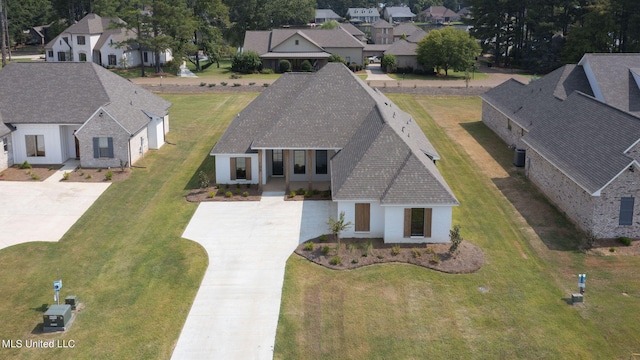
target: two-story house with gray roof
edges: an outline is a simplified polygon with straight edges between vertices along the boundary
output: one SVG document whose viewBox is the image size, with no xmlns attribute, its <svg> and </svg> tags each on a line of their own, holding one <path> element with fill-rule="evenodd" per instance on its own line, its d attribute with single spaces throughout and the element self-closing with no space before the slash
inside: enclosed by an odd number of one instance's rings
<svg viewBox="0 0 640 360">
<path fill-rule="evenodd" d="M 308 60 L 316 70 L 324 66 L 332 54 L 337 54 L 343 57 L 349 63 L 354 62 L 363 65 L 363 52 L 364 44 L 350 33 L 346 28 L 340 27 L 333 29 L 276 29 L 265 31 L 246 31 L 243 51 L 253 50 L 259 54 L 264 68 L 277 71 L 280 60 L 288 60 L 292 65 L 293 70 L 299 70 L 303 61 Z"/>
<path fill-rule="evenodd" d="M 391 23 L 396 23 L 412 21 L 415 19 L 416 15 L 411 11 L 409 7 L 405 6 L 393 6 L 389 7 L 385 7 L 383 14 L 384 19 Z"/>
<path fill-rule="evenodd" d="M 79 159 L 81 167 L 92 168 L 118 167 L 122 163 L 132 165 L 150 149 L 158 149 L 165 143 L 165 135 L 169 129 L 169 119 L 168 110 L 171 104 L 163 99 L 94 63 L 42 63 L 14 62 L 0 70 L 0 138 L 2 145 L 0 152 L 0 169 L 27 161 L 32 164 L 61 164 L 70 159 Z"/>
<path fill-rule="evenodd" d="M 374 23 L 380 19 L 380 14 L 377 8 L 348 8 L 347 12 L 346 17 L 350 21 L 356 23 Z"/>
<path fill-rule="evenodd" d="M 562 211 L 581 228 L 603 238 L 626 236 L 635 238 L 640 237 L 640 207 L 634 200 L 640 196 L 640 110 L 640 54 L 586 54 L 578 64 L 564 66 L 538 80 L 526 85 L 514 80 L 510 80 L 483 94 L 482 121 L 511 146 L 525 151 L 523 166 L 527 177 Z"/>
<path fill-rule="evenodd" d="M 412 116 L 401 110 L 379 91 L 369 87 L 342 64 L 330 63 L 316 73 L 287 73 L 263 92 L 235 118 L 210 153 L 216 160 L 216 179 L 217 183 L 238 184 L 250 183 L 264 185 L 279 178 L 284 178 L 284 190 L 288 191 L 293 182 L 304 182 L 309 190 L 327 182 L 338 213 L 344 212 L 347 220 L 354 223 L 354 227 L 345 232 L 343 236 L 365 238 L 380 237 L 389 243 L 401 243 L 448 242 L 453 207 L 458 205 L 458 201 L 437 168 L 435 162 L 441 158 Z"/>
<path fill-rule="evenodd" d="M 91 61 L 104 67 L 134 67 L 139 66 L 143 63 L 147 66 L 155 65 L 155 53 L 151 51 L 140 52 L 138 47 L 134 44 L 120 46 L 119 44 L 127 40 L 136 38 L 136 32 L 115 26 L 114 24 L 125 24 L 120 18 L 103 18 L 96 14 L 90 13 L 76 23 L 70 26 L 45 46 L 45 61 L 50 62 L 82 62 Z M 167 50 L 160 55 L 160 63 L 163 64 L 172 59 L 171 53 Z"/>
</svg>

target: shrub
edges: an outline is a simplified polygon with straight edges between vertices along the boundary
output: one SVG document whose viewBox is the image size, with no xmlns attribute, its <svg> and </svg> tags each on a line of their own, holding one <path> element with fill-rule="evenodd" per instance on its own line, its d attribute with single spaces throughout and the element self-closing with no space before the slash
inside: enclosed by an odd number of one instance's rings
<svg viewBox="0 0 640 360">
<path fill-rule="evenodd" d="M 102 172 L 103 169 L 102 168 L 98 168 L 97 172 Z"/>
<path fill-rule="evenodd" d="M 88 176 L 87 174 L 85 178 L 87 179 L 91 179 L 92 177 L 91 173 L 90 175 L 89 173 Z"/>
<path fill-rule="evenodd" d="M 26 159 L 19 167 L 21 169 L 31 169 L 32 167 Z"/>
<path fill-rule="evenodd" d="M 312 70 L 312 65 L 309 60 L 304 60 L 301 64 L 301 70 L 305 72 L 308 72 Z"/>
<path fill-rule="evenodd" d="M 313 195 L 316 195 L 320 194 L 320 191 L 316 189 L 313 189 L 312 192 Z"/>
<path fill-rule="evenodd" d="M 308 242 L 304 244 L 303 250 L 306 251 L 313 251 L 314 249 L 314 243 L 312 242 Z"/>
<path fill-rule="evenodd" d="M 449 249 L 449 253 L 453 255 L 454 254 L 455 254 L 460 244 L 462 243 L 463 239 L 461 235 L 460 234 L 460 230 L 461 226 L 457 224 L 452 227 L 454 228 L 450 230 L 450 233 L 449 238 L 450 236 L 451 245 Z"/>
<path fill-rule="evenodd" d="M 69 180 L 70 176 L 70 173 L 65 171 L 63 174 L 63 180 Z"/>
<path fill-rule="evenodd" d="M 263 83 L 263 87 L 266 87 L 264 88 L 269 87 L 269 83 Z"/>
<path fill-rule="evenodd" d="M 341 55 L 337 54 L 333 54 L 328 58 L 328 62 L 340 62 L 346 65 L 347 63 L 346 61 Z"/>
<path fill-rule="evenodd" d="M 304 197 L 306 198 L 310 198 L 313 194 L 311 191 L 307 191 L 304 193 Z"/>
<path fill-rule="evenodd" d="M 371 253 L 373 249 L 373 245 L 371 241 L 368 241 L 362 245 L 362 256 L 365 257 L 366 257 L 371 254 Z"/>
<path fill-rule="evenodd" d="M 439 264 L 440 262 L 440 257 L 436 254 L 431 254 L 430 259 L 429 257 L 429 262 L 433 264 Z"/>
<path fill-rule="evenodd" d="M 226 82 L 221 82 L 220 84 L 223 86 L 227 86 L 229 84 Z"/>
<path fill-rule="evenodd" d="M 391 254 L 395 256 L 399 255 L 401 250 L 400 246 L 398 245 L 394 245 L 391 250 Z"/>
<path fill-rule="evenodd" d="M 113 177 L 113 172 L 110 170 L 108 170 L 105 174 L 105 178 L 107 181 L 111 181 Z"/>
<path fill-rule="evenodd" d="M 234 195 L 233 194 L 231 191 L 227 191 L 226 193 L 225 191 L 225 197 L 230 198 Z"/>
<path fill-rule="evenodd" d="M 218 191 L 210 191 L 207 196 L 208 198 L 212 198 L 216 196 L 217 192 Z"/>
<path fill-rule="evenodd" d="M 203 189 L 209 187 L 210 183 L 210 180 L 208 176 L 205 172 L 201 170 L 198 174 L 199 182 L 199 187 Z"/>
<path fill-rule="evenodd" d="M 303 195 L 305 194 L 305 190 L 302 188 L 300 188 L 296 190 L 296 194 L 299 195 Z"/>
<path fill-rule="evenodd" d="M 263 69 L 259 72 L 262 74 L 274 74 L 274 73 L 273 69 Z"/>
<path fill-rule="evenodd" d="M 231 74 L 230 77 L 230 79 L 240 79 L 242 76 L 239 75 L 234 73 L 235 74 Z"/>
<path fill-rule="evenodd" d="M 327 236 L 325 234 L 321 234 L 323 235 L 320 235 L 319 240 L 321 242 L 326 242 L 327 240 Z"/>
<path fill-rule="evenodd" d="M 376 256 L 378 257 L 376 258 L 380 259 L 384 259 L 384 256 L 380 254 Z"/>
<path fill-rule="evenodd" d="M 428 244 L 426 247 L 425 253 L 428 254 L 435 254 L 435 250 L 431 247 L 430 248 Z"/>
<path fill-rule="evenodd" d="M 356 264 L 360 262 L 359 261 L 358 258 L 354 258 L 352 261 L 352 263 Z"/>
<path fill-rule="evenodd" d="M 200 82 L 200 86 L 203 87 L 207 85 L 208 84 L 204 82 Z"/>
<path fill-rule="evenodd" d="M 326 198 L 330 197 L 330 192 L 328 191 L 324 191 L 322 194 L 322 196 Z"/>
<path fill-rule="evenodd" d="M 412 255 L 414 258 L 418 258 L 422 256 L 422 252 L 418 249 L 417 248 L 413 248 L 411 251 Z"/>
<path fill-rule="evenodd" d="M 296 196 L 296 192 L 294 191 L 290 191 L 289 196 L 291 198 L 295 197 Z"/>
<path fill-rule="evenodd" d="M 341 264 L 341 258 L 339 256 L 335 256 L 331 258 L 330 263 L 330 264 L 335 266 Z"/>
<path fill-rule="evenodd" d="M 347 249 L 350 253 L 354 253 L 358 248 L 358 245 L 355 243 L 351 243 L 347 244 Z"/>
<path fill-rule="evenodd" d="M 167 62 L 166 62 L 163 68 L 163 71 L 170 74 L 177 75 L 180 71 L 180 67 L 181 63 L 182 62 L 177 59 L 173 59 Z"/>
<path fill-rule="evenodd" d="M 382 57 L 381 62 L 381 69 L 386 72 L 393 72 L 397 64 L 397 61 L 395 56 L 391 54 L 386 54 Z"/>
<path fill-rule="evenodd" d="M 630 246 L 632 242 L 632 239 L 628 237 L 618 237 L 616 240 L 626 246 Z"/>
<path fill-rule="evenodd" d="M 248 85 L 251 86 L 255 85 L 257 83 L 253 82 L 249 82 Z"/>
<path fill-rule="evenodd" d="M 253 73 L 259 71 L 262 65 L 260 58 L 258 53 L 254 51 L 246 51 L 241 54 L 235 55 L 232 60 L 231 71 L 238 72 L 248 74 Z"/>
<path fill-rule="evenodd" d="M 329 254 L 330 250 L 330 247 L 326 245 L 321 248 L 321 251 L 324 256 L 325 255 Z"/>
<path fill-rule="evenodd" d="M 407 67 L 397 67 L 394 72 L 400 74 L 410 74 L 414 72 L 414 71 L 413 67 L 409 66 L 405 66 Z"/>
<path fill-rule="evenodd" d="M 217 85 L 215 83 L 212 83 L 208 84 L 208 87 L 214 87 Z"/>
<path fill-rule="evenodd" d="M 40 180 L 40 176 L 36 174 L 33 173 L 30 175 L 33 180 Z"/>
<path fill-rule="evenodd" d="M 613 247 L 609 248 L 609 251 L 613 253 L 614 251 L 615 253 L 615 249 L 616 248 Z"/>
<path fill-rule="evenodd" d="M 233 87 L 238 87 L 242 85 L 239 83 L 235 83 L 234 82 Z"/>
<path fill-rule="evenodd" d="M 243 197 L 248 197 L 249 196 L 249 192 L 248 191 L 244 191 L 242 194 Z"/>
<path fill-rule="evenodd" d="M 234 190 L 234 192 L 236 195 L 241 193 L 241 190 L 240 189 L 236 187 Z"/>
<path fill-rule="evenodd" d="M 279 61 L 279 72 L 281 73 L 290 72 L 291 70 L 291 63 L 287 60 L 284 59 Z"/>
</svg>

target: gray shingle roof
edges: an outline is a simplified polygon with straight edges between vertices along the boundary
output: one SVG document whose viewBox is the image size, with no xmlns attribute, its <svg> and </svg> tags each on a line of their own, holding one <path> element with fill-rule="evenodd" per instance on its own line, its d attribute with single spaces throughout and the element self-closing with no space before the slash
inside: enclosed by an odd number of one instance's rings
<svg viewBox="0 0 640 360">
<path fill-rule="evenodd" d="M 81 20 L 65 29 L 61 34 L 53 39 L 48 44 L 44 45 L 46 49 L 50 49 L 60 36 L 64 36 L 65 34 L 82 35 L 95 35 L 102 34 L 96 44 L 95 48 L 98 49 L 103 46 L 109 35 L 114 35 L 114 40 L 118 41 L 122 41 L 135 36 L 131 31 L 119 28 L 111 28 L 113 23 L 124 23 L 124 21 L 119 18 L 103 18 L 96 14 L 91 13 L 82 18 Z"/>
<path fill-rule="evenodd" d="M 246 31 L 243 47 L 245 51 L 250 50 L 255 51 L 261 55 L 265 54 L 271 51 L 286 40 L 297 34 L 304 37 L 321 48 L 362 48 L 365 46 L 347 31 L 341 28 L 327 30 L 319 29 L 276 29 L 268 31 Z"/>
<path fill-rule="evenodd" d="M 403 17 L 401 18 L 408 17 L 413 17 L 417 16 L 415 14 L 411 12 L 410 8 L 405 6 L 393 7 L 386 7 L 384 11 L 386 15 L 387 14 L 392 17 L 396 18 Z"/>
<path fill-rule="evenodd" d="M 362 36 L 366 34 L 352 24 L 347 22 L 344 23 L 340 23 L 339 27 L 340 27 L 346 31 L 350 34 L 357 37 L 358 36 Z"/>
<path fill-rule="evenodd" d="M 400 39 L 389 46 L 385 52 L 385 54 L 390 54 L 398 56 L 405 56 L 416 55 L 417 44 Z"/>
<path fill-rule="evenodd" d="M 381 19 L 372 24 L 373 29 L 374 28 L 392 28 L 393 26 L 385 20 L 383 19 Z"/>
<path fill-rule="evenodd" d="M 393 34 L 395 37 L 402 36 L 404 33 L 407 37 L 415 33 L 420 31 L 424 32 L 423 30 L 411 23 L 401 23 L 394 27 Z"/>
<path fill-rule="evenodd" d="M 331 160 L 333 197 L 338 200 L 359 199 L 379 200 L 385 204 L 431 204 L 458 205 L 457 200 L 431 160 L 439 159 L 439 155 L 411 116 L 398 108 L 381 93 L 369 87 L 342 64 L 330 63 L 316 73 L 292 73 L 284 75 L 267 89 L 238 115 L 212 150 L 211 154 L 240 154 L 254 151 L 259 148 L 336 149 L 340 150 Z"/>
<path fill-rule="evenodd" d="M 628 168 L 633 159 L 625 154 L 626 150 L 640 138 L 640 119 L 628 113 L 616 109 L 580 92 L 574 92 L 564 102 L 555 105 L 553 111 L 549 112 L 551 117 L 544 126 L 539 126 L 523 137 L 523 141 L 553 164 L 590 194 L 595 194 L 621 172 Z"/>
<path fill-rule="evenodd" d="M 0 71 L 0 110 L 3 121 L 10 124 L 31 123 L 72 124 L 83 124 L 101 106 L 106 108 L 131 133 L 135 133 L 150 120 L 142 111 L 158 116 L 164 116 L 171 104 L 163 99 L 93 63 L 87 62 L 80 63 L 66 62 L 42 63 L 22 63 L 16 62 L 8 65 Z"/>
<path fill-rule="evenodd" d="M 318 19 L 340 19 L 342 18 L 333 11 L 334 10 L 328 9 L 316 9 L 315 12 L 315 18 Z"/>
<path fill-rule="evenodd" d="M 430 7 L 421 12 L 421 14 L 423 14 L 429 17 L 430 18 L 440 19 L 446 17 L 457 18 L 459 14 L 443 6 L 430 6 Z"/>
<path fill-rule="evenodd" d="M 633 78 L 632 69 L 640 67 L 640 54 L 585 54 L 579 64 L 592 70 L 595 80 L 603 98 L 606 103 L 620 109 L 634 113 L 636 116 L 640 116 L 640 90 L 639 86 Z"/>
</svg>

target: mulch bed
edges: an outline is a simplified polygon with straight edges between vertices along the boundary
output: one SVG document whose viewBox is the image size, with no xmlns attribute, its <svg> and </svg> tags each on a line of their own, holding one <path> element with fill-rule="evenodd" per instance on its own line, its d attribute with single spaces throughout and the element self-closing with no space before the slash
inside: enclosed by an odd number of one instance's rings
<svg viewBox="0 0 640 360">
<path fill-rule="evenodd" d="M 640 255 L 640 241 L 633 241 L 630 246 L 626 246 L 621 243 L 616 239 L 598 239 L 593 247 L 586 252 L 590 253 L 607 256 L 636 256 Z"/>
<path fill-rule="evenodd" d="M 30 165 L 33 166 L 29 169 L 20 169 L 19 165 L 15 165 L 6 169 L 0 173 L 0 180 L 13 181 L 43 181 L 52 175 L 56 173 L 56 171 L 63 167 L 60 165 Z"/>
<path fill-rule="evenodd" d="M 257 186 L 252 184 L 248 187 L 245 185 L 236 186 L 231 184 L 228 188 L 223 186 L 219 190 L 218 186 L 212 186 L 205 188 L 200 188 L 192 190 L 186 195 L 186 200 L 190 202 L 222 201 L 260 201 L 262 193 Z M 227 192 L 232 194 L 228 196 Z"/>
<path fill-rule="evenodd" d="M 340 264 L 334 265 L 330 262 L 336 255 L 336 248 L 337 244 L 333 239 L 332 235 L 325 235 L 327 240 L 323 242 L 320 237 L 312 239 L 296 247 L 295 253 L 319 265 L 336 270 L 349 270 L 370 265 L 388 263 L 406 263 L 424 267 L 446 273 L 459 274 L 475 272 L 484 265 L 484 255 L 480 248 L 466 240 L 461 243 L 455 255 L 450 255 L 448 251 L 451 244 L 385 244 L 382 239 L 359 239 L 349 238 L 341 239 Z M 314 250 L 305 250 L 305 243 L 314 242 Z M 327 245 L 330 250 L 325 256 L 323 250 Z M 394 246 L 399 247 L 399 253 L 394 255 Z M 370 249 L 366 246 L 371 243 Z"/>
<path fill-rule="evenodd" d="M 60 180 L 67 182 L 101 182 L 110 181 L 106 179 L 106 175 L 110 170 L 112 174 L 111 182 L 117 182 L 122 181 L 126 179 L 130 176 L 131 172 L 131 168 L 125 168 L 123 172 L 120 168 L 102 169 L 98 169 L 76 168 L 75 170 L 68 172 L 70 177 L 66 180 Z"/>
</svg>

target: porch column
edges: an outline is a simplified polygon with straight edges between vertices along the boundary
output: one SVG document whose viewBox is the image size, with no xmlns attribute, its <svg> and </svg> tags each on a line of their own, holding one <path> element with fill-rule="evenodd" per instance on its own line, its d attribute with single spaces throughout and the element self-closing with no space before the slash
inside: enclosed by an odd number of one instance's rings
<svg viewBox="0 0 640 360">
<path fill-rule="evenodd" d="M 258 152 L 258 179 L 259 177 L 258 186 L 258 190 L 262 190 L 263 172 L 262 163 L 263 159 L 263 150 L 259 149 Z"/>
<path fill-rule="evenodd" d="M 308 158 L 307 164 L 308 184 L 308 191 L 312 191 L 312 150 L 307 150 Z"/>
<path fill-rule="evenodd" d="M 290 191 L 290 177 L 289 173 L 290 163 L 289 164 L 290 158 L 290 150 L 286 149 L 285 151 L 284 149 L 284 160 L 285 188 L 285 192 L 287 195 Z"/>
</svg>

